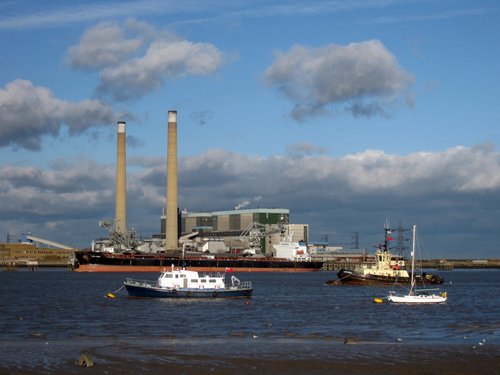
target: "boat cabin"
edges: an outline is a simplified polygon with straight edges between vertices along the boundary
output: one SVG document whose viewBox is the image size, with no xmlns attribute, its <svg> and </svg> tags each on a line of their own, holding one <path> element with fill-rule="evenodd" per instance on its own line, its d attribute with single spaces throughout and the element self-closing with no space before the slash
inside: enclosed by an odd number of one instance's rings
<svg viewBox="0 0 500 375">
<path fill-rule="evenodd" d="M 405 261 L 401 258 L 395 256 L 387 251 L 377 250 L 375 254 L 376 263 L 373 265 L 362 265 L 362 271 L 363 275 L 375 275 L 380 276 L 393 277 L 408 278 L 409 276 L 408 272 L 405 266 Z"/>
<path fill-rule="evenodd" d="M 163 271 L 158 278 L 158 286 L 164 288 L 170 288 L 177 289 L 181 288 L 204 289 L 225 289 L 225 282 L 224 273 L 204 273 L 182 269 L 176 269 L 178 270 L 173 269 L 169 271 Z"/>
</svg>

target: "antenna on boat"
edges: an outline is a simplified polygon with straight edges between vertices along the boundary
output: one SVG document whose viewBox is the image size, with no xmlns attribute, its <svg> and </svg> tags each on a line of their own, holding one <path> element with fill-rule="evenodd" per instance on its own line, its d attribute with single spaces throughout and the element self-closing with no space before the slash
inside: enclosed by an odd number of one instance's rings
<svg viewBox="0 0 500 375">
<path fill-rule="evenodd" d="M 186 243 L 184 242 L 182 245 L 182 267 L 184 270 L 186 265 L 185 262 L 185 247 Z"/>
<path fill-rule="evenodd" d="M 389 248 L 389 241 L 393 240 L 391 235 L 392 231 L 390 228 L 389 221 L 386 217 L 386 220 L 384 226 L 384 241 L 383 248 L 382 250 L 386 253 L 388 252 Z"/>
</svg>

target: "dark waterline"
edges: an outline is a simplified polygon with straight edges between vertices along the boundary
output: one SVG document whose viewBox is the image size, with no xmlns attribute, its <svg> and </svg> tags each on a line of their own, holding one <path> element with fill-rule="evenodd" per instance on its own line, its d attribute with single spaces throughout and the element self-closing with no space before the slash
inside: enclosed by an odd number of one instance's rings
<svg viewBox="0 0 500 375">
<path fill-rule="evenodd" d="M 328 286 L 325 282 L 336 277 L 334 272 L 298 273 L 238 273 L 242 281 L 253 281 L 254 295 L 249 304 L 242 300 L 179 300 L 129 299 L 123 289 L 115 299 L 106 298 L 106 293 L 118 290 L 127 274 L 106 274 L 76 273 L 55 269 L 34 271 L 0 272 L 0 332 L 1 368 L 7 373 L 101 373 L 191 373 L 339 373 L 335 369 L 358 373 L 413 373 L 494 373 L 499 370 L 496 361 L 500 353 L 500 270 L 458 270 L 442 272 L 449 298 L 446 304 L 427 306 L 404 306 L 372 303 L 373 298 L 387 295 L 388 287 Z M 82 353 L 89 353 L 96 363 L 95 367 L 83 369 L 75 365 Z M 140 274 L 133 277 L 148 279 L 155 278 L 155 274 Z"/>
</svg>

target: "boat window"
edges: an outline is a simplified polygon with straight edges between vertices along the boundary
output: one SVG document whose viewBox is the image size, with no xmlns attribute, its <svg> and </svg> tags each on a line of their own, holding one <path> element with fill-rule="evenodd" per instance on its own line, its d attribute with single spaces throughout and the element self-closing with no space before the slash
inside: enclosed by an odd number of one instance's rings
<svg viewBox="0 0 500 375">
<path fill-rule="evenodd" d="M 209 283 L 214 283 L 217 281 L 214 279 L 209 279 Z"/>
<path fill-rule="evenodd" d="M 182 274 L 179 276 L 182 278 L 186 278 L 186 275 Z"/>
<path fill-rule="evenodd" d="M 207 280 L 205 279 L 200 279 L 201 284 L 202 283 L 206 283 Z"/>
<path fill-rule="evenodd" d="M 193 283 L 197 283 L 198 281 L 198 279 L 191 279 L 190 282 Z"/>
<path fill-rule="evenodd" d="M 164 278 L 165 277 L 167 278 L 171 278 L 174 276 L 171 274 L 165 274 Z"/>
</svg>

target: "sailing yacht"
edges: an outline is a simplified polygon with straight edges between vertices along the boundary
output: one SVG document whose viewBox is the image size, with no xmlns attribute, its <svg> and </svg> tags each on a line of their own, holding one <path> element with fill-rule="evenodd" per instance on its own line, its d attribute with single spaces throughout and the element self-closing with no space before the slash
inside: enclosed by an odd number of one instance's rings
<svg viewBox="0 0 500 375">
<path fill-rule="evenodd" d="M 416 242 L 416 225 L 413 225 L 413 245 L 411 255 L 411 264 L 410 287 L 407 294 L 400 294 L 390 290 L 388 297 L 387 297 L 390 302 L 408 304 L 422 304 L 441 303 L 447 300 L 447 292 L 439 292 L 439 289 L 434 288 L 432 289 L 418 289 L 416 285 L 415 268 Z"/>
</svg>

